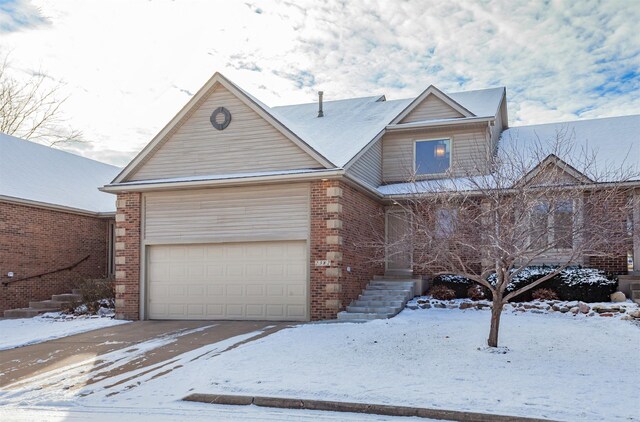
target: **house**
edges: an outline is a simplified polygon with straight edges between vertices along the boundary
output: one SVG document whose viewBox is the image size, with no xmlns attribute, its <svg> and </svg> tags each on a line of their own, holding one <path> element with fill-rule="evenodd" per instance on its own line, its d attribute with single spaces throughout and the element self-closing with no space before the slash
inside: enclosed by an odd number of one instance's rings
<svg viewBox="0 0 640 422">
<path fill-rule="evenodd" d="M 431 85 L 415 99 L 387 101 L 384 95 L 332 101 L 279 107 L 270 108 L 217 72 L 158 134 L 103 191 L 117 195 L 115 259 L 117 317 L 129 319 L 215 319 L 310 320 L 330 319 L 351 302 L 374 276 L 390 273 L 418 276 L 408 254 L 391 254 L 384 264 L 369 261 L 356 246 L 374 231 L 392 237 L 403 231 L 403 222 L 394 215 L 394 202 L 410 193 L 408 178 L 416 173 L 425 178 L 443 177 L 454 161 L 458 168 L 476 168 L 479 174 L 488 170 L 489 161 L 509 127 L 505 87 L 446 94 Z M 592 141 L 595 135 L 608 139 L 607 127 L 617 127 L 617 143 L 629 144 L 631 158 L 640 162 L 640 116 L 597 120 L 584 126 Z M 619 272 L 626 272 L 626 256 L 620 260 L 602 265 Z M 517 129 L 525 136 L 554 128 L 544 125 Z M 572 124 L 577 132 L 583 129 L 582 122 Z"/>
<path fill-rule="evenodd" d="M 86 278 L 101 278 L 113 273 L 113 254 L 109 246 L 113 235 L 115 205 L 114 196 L 98 191 L 96 187 L 105 184 L 119 173 L 119 168 L 4 134 L 0 134 L 0 241 L 0 312 L 10 309 L 27 307 L 29 302 L 50 299 L 51 295 L 71 292 L 75 281 Z"/>
</svg>

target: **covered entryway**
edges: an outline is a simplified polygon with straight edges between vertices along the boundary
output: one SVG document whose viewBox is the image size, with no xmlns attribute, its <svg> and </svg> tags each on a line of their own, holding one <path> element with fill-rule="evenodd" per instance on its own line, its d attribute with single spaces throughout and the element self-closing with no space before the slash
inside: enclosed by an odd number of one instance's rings
<svg viewBox="0 0 640 422">
<path fill-rule="evenodd" d="M 146 318 L 152 319 L 305 321 L 309 319 L 309 184 L 292 184 L 148 193 L 144 195 L 144 224 L 145 288 Z"/>
<path fill-rule="evenodd" d="M 254 242 L 215 244 L 177 245 L 157 245 L 149 247 L 148 255 L 149 281 L 149 318 L 154 319 L 186 319 L 277 320 L 296 321 L 305 320 L 307 316 L 307 262 L 306 241 L 278 241 L 274 242 Z"/>
</svg>

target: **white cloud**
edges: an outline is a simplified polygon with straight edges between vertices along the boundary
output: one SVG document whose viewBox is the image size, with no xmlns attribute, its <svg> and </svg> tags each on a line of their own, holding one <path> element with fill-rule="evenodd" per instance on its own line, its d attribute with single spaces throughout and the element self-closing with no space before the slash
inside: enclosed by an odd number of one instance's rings
<svg viewBox="0 0 640 422">
<path fill-rule="evenodd" d="M 2 35 L 0 49 L 10 50 L 13 64 L 23 70 L 44 69 L 55 79 L 64 80 L 69 98 L 64 111 L 92 143 L 82 154 L 122 165 L 143 147 L 215 71 L 220 71 L 269 105 L 314 101 L 316 90 L 324 90 L 326 100 L 384 93 L 389 99 L 415 96 L 431 83 L 447 91 L 507 85 L 511 123 L 519 124 L 640 113 L 640 43 L 635 26 L 640 19 L 640 10 L 628 1 L 541 2 L 498 0 L 478 2 L 469 0 L 392 2 L 292 1 L 243 3 L 226 1 L 99 1 L 68 0 L 21 5 L 37 10 L 48 22 Z"/>
</svg>

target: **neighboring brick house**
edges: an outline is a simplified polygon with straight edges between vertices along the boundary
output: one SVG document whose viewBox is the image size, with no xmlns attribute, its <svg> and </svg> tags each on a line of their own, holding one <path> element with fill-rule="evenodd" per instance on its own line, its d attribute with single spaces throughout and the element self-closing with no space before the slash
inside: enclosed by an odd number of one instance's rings
<svg viewBox="0 0 640 422">
<path fill-rule="evenodd" d="M 27 307 L 29 302 L 50 299 L 51 295 L 70 292 L 74 282 L 81 279 L 105 277 L 112 272 L 109 262 L 111 253 L 109 247 L 115 212 L 115 202 L 113 196 L 98 191 L 97 187 L 111 180 L 121 170 L 116 167 L 11 136 L 0 134 L 0 240 L 0 312 L 10 309 Z"/>
<path fill-rule="evenodd" d="M 372 277 L 386 273 L 415 274 L 410 252 L 389 254 L 386 260 L 375 260 L 361 249 L 372 236 L 394 237 L 404 229 L 393 205 L 407 196 L 416 185 L 406 181 L 413 175 L 428 177 L 457 177 L 448 172 L 451 162 L 469 167 L 484 163 L 487 169 L 505 131 L 519 132 L 522 140 L 557 129 L 557 124 L 509 129 L 505 88 L 446 94 L 431 86 L 415 99 L 387 101 L 383 95 L 318 103 L 269 108 L 222 76 L 216 73 L 166 126 L 103 191 L 117 194 L 116 235 L 116 314 L 121 319 L 222 319 L 313 320 L 332 318 L 355 298 Z M 639 115 L 567 124 L 575 131 L 588 130 L 589 142 L 607 142 L 609 126 L 619 127 L 616 142 L 630 147 L 632 159 L 640 162 Z M 627 270 L 619 261 L 605 264 L 622 273 Z M 426 172 L 415 171 L 422 165 L 433 167 Z"/>
</svg>

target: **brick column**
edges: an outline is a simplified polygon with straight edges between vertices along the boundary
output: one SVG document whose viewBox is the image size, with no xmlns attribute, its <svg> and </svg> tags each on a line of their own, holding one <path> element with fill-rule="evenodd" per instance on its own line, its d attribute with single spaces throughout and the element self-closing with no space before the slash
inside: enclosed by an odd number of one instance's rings
<svg viewBox="0 0 640 422">
<path fill-rule="evenodd" d="M 115 256 L 116 280 L 115 284 L 116 294 L 116 319 L 140 320 L 139 310 L 140 290 L 140 261 L 141 197 L 141 193 L 123 193 L 118 195 L 116 204 L 115 243 Z"/>
<path fill-rule="evenodd" d="M 375 260 L 374 252 L 363 252 L 362 244 L 370 240 L 371 236 L 384 234 L 384 225 L 382 215 L 382 206 L 374 200 L 340 180 L 314 182 L 311 187 L 311 238 L 310 242 L 311 254 L 311 320 L 334 319 L 339 311 L 344 310 L 349 303 L 358 296 L 367 283 L 376 274 L 383 274 L 383 265 Z M 329 261 L 330 266 L 315 266 L 315 260 Z"/>
<path fill-rule="evenodd" d="M 342 286 L 339 282 L 342 274 L 342 249 L 343 239 L 341 234 L 342 230 L 342 206 L 341 201 L 342 191 L 339 181 L 319 181 L 311 184 L 311 239 L 310 243 L 311 267 L 311 320 L 333 319 L 342 308 L 341 295 Z M 330 261 L 330 266 L 315 266 L 316 260 L 326 260 Z"/>
</svg>

